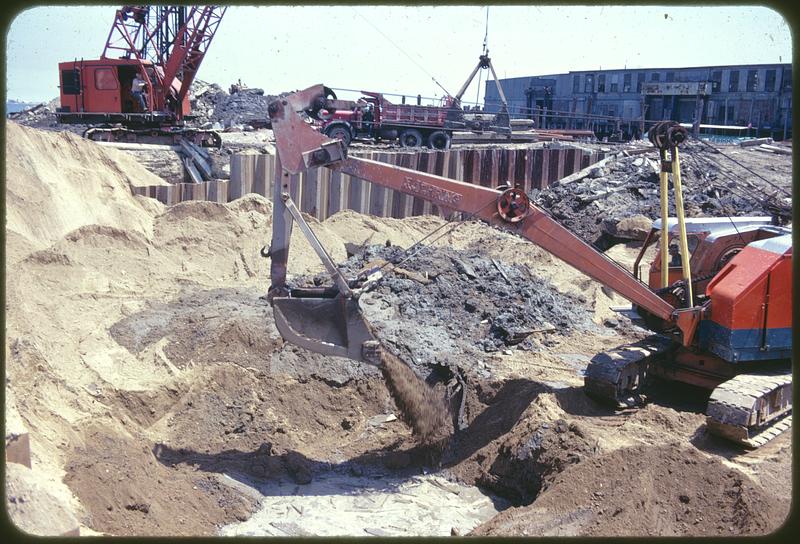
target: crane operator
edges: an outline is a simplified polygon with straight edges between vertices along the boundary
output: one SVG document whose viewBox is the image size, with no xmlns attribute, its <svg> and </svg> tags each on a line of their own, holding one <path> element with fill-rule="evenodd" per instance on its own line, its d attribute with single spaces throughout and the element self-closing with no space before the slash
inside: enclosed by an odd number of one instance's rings
<svg viewBox="0 0 800 544">
<path fill-rule="evenodd" d="M 143 112 L 147 111 L 147 105 L 145 96 L 144 91 L 146 83 L 140 76 L 138 72 L 132 81 L 131 92 L 134 99 L 138 101 L 140 107 Z"/>
</svg>

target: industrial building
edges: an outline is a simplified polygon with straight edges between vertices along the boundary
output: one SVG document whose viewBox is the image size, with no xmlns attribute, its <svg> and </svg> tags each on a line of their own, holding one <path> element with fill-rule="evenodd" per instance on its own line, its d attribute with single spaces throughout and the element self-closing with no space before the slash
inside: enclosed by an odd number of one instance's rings
<svg viewBox="0 0 800 544">
<path fill-rule="evenodd" d="M 512 116 L 532 118 L 540 128 L 593 129 L 598 136 L 635 136 L 645 131 L 650 122 L 669 119 L 681 122 L 717 126 L 701 128 L 718 134 L 771 136 L 777 140 L 791 137 L 792 112 L 791 63 L 693 67 L 573 71 L 559 74 L 500 79 Z M 493 81 L 487 81 L 485 91 L 485 110 L 490 112 L 499 110 L 500 99 Z"/>
</svg>

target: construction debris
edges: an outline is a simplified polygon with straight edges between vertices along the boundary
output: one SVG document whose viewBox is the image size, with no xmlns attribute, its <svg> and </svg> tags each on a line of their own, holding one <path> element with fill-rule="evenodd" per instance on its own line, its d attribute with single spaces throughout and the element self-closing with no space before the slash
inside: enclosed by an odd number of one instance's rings
<svg viewBox="0 0 800 544">
<path fill-rule="evenodd" d="M 190 102 L 194 118 L 193 123 L 204 128 L 215 128 L 235 130 L 243 130 L 247 127 L 255 128 L 262 127 L 268 118 L 267 108 L 270 102 L 283 95 L 265 95 L 264 90 L 257 88 L 240 88 L 237 92 L 229 94 L 223 89 L 219 85 L 196 80 L 190 91 Z"/>
<path fill-rule="evenodd" d="M 604 248 L 615 241 L 603 240 L 610 235 L 630 240 L 617 225 L 623 220 L 636 216 L 660 218 L 659 181 L 657 171 L 649 157 L 635 156 L 622 156 L 602 161 L 533 194 L 535 201 L 573 232 L 577 233 L 586 241 Z M 734 164 L 726 162 L 724 157 L 706 152 L 706 148 L 699 142 L 691 142 L 683 147 L 681 158 L 681 171 L 683 180 L 685 209 L 688 217 L 717 217 L 722 216 L 771 215 L 770 207 L 764 203 L 764 197 L 775 193 L 775 189 Z M 762 171 L 767 177 L 791 191 L 788 181 L 792 167 L 788 161 L 780 166 L 750 158 L 764 167 Z M 670 201 L 670 215 L 675 215 L 674 200 Z M 752 154 L 755 146 L 741 152 Z M 641 239 L 640 228 L 638 232 L 633 239 Z"/>
</svg>

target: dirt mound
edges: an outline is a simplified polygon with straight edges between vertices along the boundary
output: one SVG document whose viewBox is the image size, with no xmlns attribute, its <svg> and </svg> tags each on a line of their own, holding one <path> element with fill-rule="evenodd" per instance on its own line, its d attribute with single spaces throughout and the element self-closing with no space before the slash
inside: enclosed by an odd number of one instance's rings
<svg viewBox="0 0 800 544">
<path fill-rule="evenodd" d="M 548 489 L 530 506 L 507 510 L 476 529 L 473 534 L 479 536 L 528 535 L 533 536 L 578 534 L 590 536 L 624 536 L 629 535 L 678 536 L 764 535 L 775 530 L 785 521 L 790 505 L 771 496 L 741 472 L 726 467 L 715 460 L 686 445 L 674 444 L 660 447 L 638 446 L 615 451 L 569 467 L 556 477 Z"/>
<path fill-rule="evenodd" d="M 280 343 L 266 326 L 271 316 L 266 301 L 259 300 L 256 292 L 238 293 L 225 289 L 220 289 L 199 293 L 186 293 L 169 302 L 152 302 L 144 309 L 124 318 L 112 326 L 109 331 L 116 341 L 134 354 L 140 354 L 148 348 L 161 348 L 166 359 L 180 369 L 193 365 L 202 365 L 217 362 L 230 362 L 247 367 L 264 368 L 269 362 L 269 356 Z"/>
<path fill-rule="evenodd" d="M 183 536 L 211 533 L 227 519 L 245 519 L 255 506 L 253 502 L 218 483 L 213 475 L 200 475 L 185 467 L 175 470 L 160 463 L 153 453 L 154 444 L 136 432 L 132 435 L 104 421 L 88 424 L 84 432 L 82 445 L 74 448 L 65 467 L 67 474 L 65 481 L 82 503 L 87 512 L 85 523 L 102 532 L 112 534 L 159 535 Z"/>
<path fill-rule="evenodd" d="M 150 238 L 152 231 L 152 215 L 131 192 L 130 186 L 138 184 L 163 184 L 161 180 L 136 163 L 130 155 L 114 149 L 105 148 L 69 133 L 43 132 L 9 122 L 6 126 L 6 179 L 7 231 L 14 231 L 35 243 L 50 244 L 69 232 L 82 226 L 95 224 L 136 231 Z"/>
</svg>

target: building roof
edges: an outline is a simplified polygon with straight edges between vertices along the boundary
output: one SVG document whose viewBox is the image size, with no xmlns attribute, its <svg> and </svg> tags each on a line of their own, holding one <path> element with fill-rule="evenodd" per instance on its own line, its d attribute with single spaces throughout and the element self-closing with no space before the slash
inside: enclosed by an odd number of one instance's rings
<svg viewBox="0 0 800 544">
<path fill-rule="evenodd" d="M 588 74 L 612 72 L 637 72 L 673 70 L 676 71 L 684 70 L 723 69 L 750 69 L 762 67 L 779 67 L 791 69 L 792 63 L 762 63 L 760 64 L 725 65 L 690 66 L 688 67 L 660 67 L 638 68 L 619 68 L 588 70 L 572 70 L 557 74 L 531 75 L 502 78 L 501 81 L 536 78 L 554 78 L 565 75 L 574 74 Z"/>
</svg>

